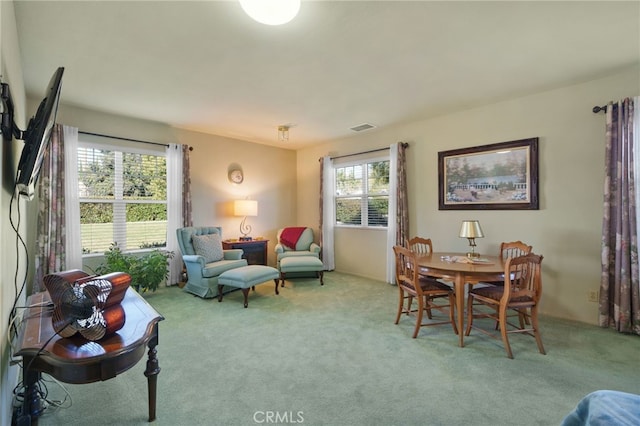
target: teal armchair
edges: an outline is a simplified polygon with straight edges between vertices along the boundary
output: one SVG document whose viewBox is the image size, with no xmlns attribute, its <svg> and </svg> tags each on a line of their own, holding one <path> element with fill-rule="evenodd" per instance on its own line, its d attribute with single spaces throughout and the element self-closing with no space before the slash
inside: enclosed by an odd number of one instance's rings
<svg viewBox="0 0 640 426">
<path fill-rule="evenodd" d="M 218 279 L 219 275 L 226 271 L 240 267 L 247 266 L 247 261 L 242 259 L 243 249 L 222 250 L 221 245 L 218 249 L 222 252 L 223 258 L 215 261 L 208 261 L 202 254 L 198 254 L 195 246 L 194 248 L 194 237 L 206 235 L 217 234 L 221 237 L 221 227 L 186 227 L 177 229 L 177 237 L 183 260 L 187 270 L 188 280 L 183 290 L 203 298 L 210 298 L 217 297 L 218 293 Z M 229 288 L 230 292 L 234 288 Z"/>
<path fill-rule="evenodd" d="M 312 228 L 308 227 L 302 232 L 298 240 L 294 249 L 281 243 L 281 235 L 284 228 L 278 230 L 275 248 L 277 267 L 280 271 L 280 260 L 286 257 L 299 256 L 310 256 L 320 258 L 321 247 L 316 243 L 314 241 L 314 233 Z M 293 276 L 316 276 L 315 272 L 309 273 L 301 273 L 287 274 Z"/>
</svg>

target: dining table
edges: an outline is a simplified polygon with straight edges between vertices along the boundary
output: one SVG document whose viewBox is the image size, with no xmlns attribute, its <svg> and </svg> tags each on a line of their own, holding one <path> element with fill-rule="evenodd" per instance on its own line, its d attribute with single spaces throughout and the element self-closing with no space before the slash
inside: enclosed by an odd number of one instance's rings
<svg viewBox="0 0 640 426">
<path fill-rule="evenodd" d="M 456 307 L 456 319 L 460 348 L 464 345 L 465 288 L 467 284 L 472 285 L 484 282 L 502 281 L 504 277 L 504 259 L 500 256 L 481 255 L 477 258 L 469 258 L 465 253 L 445 252 L 433 252 L 428 255 L 423 255 L 418 258 L 419 274 L 425 276 L 436 278 L 440 280 L 453 282 L 454 287 Z"/>
</svg>

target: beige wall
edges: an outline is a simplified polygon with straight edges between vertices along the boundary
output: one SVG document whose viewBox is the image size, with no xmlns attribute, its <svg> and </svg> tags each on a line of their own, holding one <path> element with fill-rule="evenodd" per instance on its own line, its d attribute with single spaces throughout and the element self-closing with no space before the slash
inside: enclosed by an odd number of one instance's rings
<svg viewBox="0 0 640 426">
<path fill-rule="evenodd" d="M 552 315 L 595 323 L 597 316 L 595 304 L 587 301 L 588 291 L 598 290 L 604 117 L 591 112 L 591 106 L 638 93 L 637 68 L 605 78 L 444 116 L 371 132 L 295 152 L 202 133 L 170 128 L 166 125 L 61 106 L 60 121 L 89 131 L 162 142 L 180 142 L 191 146 L 193 214 L 195 224 L 222 226 L 226 237 L 237 237 L 240 219 L 231 215 L 230 205 L 233 199 L 248 197 L 259 201 L 259 217 L 247 219 L 253 228 L 252 235 L 270 239 L 269 260 L 273 265 L 273 242 L 277 228 L 294 223 L 318 227 L 318 158 L 323 155 L 339 155 L 382 147 L 399 140 L 410 142 L 409 157 L 410 218 L 412 234 L 429 235 L 441 250 L 466 250 L 466 241 L 455 237 L 460 221 L 468 217 L 479 218 L 488 237 L 478 241 L 480 251 L 495 252 L 501 240 L 523 239 L 544 255 L 545 293 L 542 310 Z M 437 193 L 437 151 L 519 139 L 528 137 L 540 137 L 540 188 L 541 208 L 537 211 L 439 211 Z M 342 229 L 336 231 L 336 269 L 384 281 L 385 276 L 384 257 L 387 236 L 380 230 Z M 234 163 L 240 164 L 245 172 L 245 180 L 240 186 L 227 181 L 228 167 Z"/>
<path fill-rule="evenodd" d="M 247 222 L 252 228 L 251 236 L 261 236 L 270 240 L 268 248 L 269 264 L 274 264 L 274 239 L 278 228 L 296 223 L 296 151 L 265 146 L 244 141 L 180 129 L 176 129 L 161 123 L 133 119 L 112 114 L 107 114 L 61 104 L 58 116 L 58 122 L 78 128 L 82 131 L 160 143 L 179 143 L 189 145 L 194 149 L 190 153 L 193 220 L 194 226 L 222 226 L 224 238 L 236 238 L 240 236 L 239 227 L 242 218 L 232 216 L 232 200 L 250 198 L 258 201 L 258 217 L 247 217 Z M 232 184 L 227 177 L 230 164 L 239 164 L 244 172 L 244 181 L 240 184 Z M 84 261 L 86 266 L 95 267 L 97 259 Z"/>
<path fill-rule="evenodd" d="M 240 218 L 230 217 L 229 206 L 233 199 L 248 197 L 259 200 L 259 216 L 248 219 L 253 228 L 252 235 L 270 238 L 269 259 L 273 265 L 273 242 L 277 228 L 292 224 L 318 227 L 318 158 L 324 155 L 340 155 L 387 146 L 396 141 L 409 141 L 409 181 L 411 234 L 431 236 L 438 250 L 466 251 L 467 242 L 456 237 L 460 221 L 468 217 L 480 219 L 487 238 L 477 241 L 480 252 L 497 252 L 499 241 L 521 239 L 533 245 L 535 250 L 545 256 L 543 313 L 596 324 L 598 306 L 587 301 L 587 291 L 598 290 L 600 269 L 600 234 L 602 202 L 604 116 L 591 113 L 592 106 L 640 93 L 639 68 L 634 68 L 607 78 L 386 129 L 380 129 L 295 152 L 226 138 L 170 128 L 166 125 L 64 106 L 64 87 L 59 121 L 86 131 L 166 143 L 177 142 L 193 146 L 192 167 L 193 218 L 196 225 L 218 225 L 224 227 L 224 237 L 236 237 Z M 540 137 L 540 185 L 541 207 L 539 211 L 503 211 L 483 212 L 439 211 L 437 192 L 437 151 L 519 139 Z M 3 252 L 0 268 L 0 319 L 5 325 L 14 296 L 15 236 L 9 224 L 9 207 L 16 164 L 22 142 L 3 144 L 0 160 L 0 240 Z M 346 229 L 336 231 L 336 269 L 384 281 L 386 238 L 385 232 Z M 0 67 L 4 81 L 10 82 L 17 111 L 16 121 L 23 129 L 27 110 L 12 2 L 0 1 Z M 3 326 L 0 333 L 1 424 L 10 424 L 11 391 L 16 381 L 17 368 L 8 368 L 7 329 Z M 225 176 L 230 163 L 239 163 L 246 174 L 242 185 L 231 185 Z M 32 205 L 22 201 L 23 227 L 30 228 Z M 25 257 L 17 261 L 21 274 L 25 268 Z M 27 111 L 34 111 L 35 105 L 30 104 Z"/>
<path fill-rule="evenodd" d="M 175 138 L 172 127 L 163 123 L 136 119 L 120 115 L 94 111 L 68 105 L 65 103 L 64 88 L 64 80 L 63 82 L 60 105 L 57 116 L 57 122 L 70 126 L 77 127 L 81 131 L 94 133 L 166 144 L 175 142 Z M 30 109 L 35 110 L 40 99 L 29 99 Z"/>
<path fill-rule="evenodd" d="M 239 227 L 242 217 L 233 217 L 232 200 L 249 198 L 258 201 L 258 217 L 247 217 L 247 222 L 252 228 L 251 237 L 261 236 L 269 240 L 268 249 L 269 265 L 275 265 L 274 246 L 277 229 L 289 225 L 296 224 L 296 151 L 271 147 L 233 139 L 184 130 L 175 130 L 177 142 L 194 147 L 190 156 L 192 191 L 193 221 L 195 226 L 223 226 L 223 238 L 236 238 L 240 236 Z M 228 171 L 231 164 L 239 164 L 244 172 L 244 180 L 240 185 L 228 181 Z"/>
<path fill-rule="evenodd" d="M 535 251 L 544 255 L 543 270 L 544 293 L 541 308 L 545 314 L 596 324 L 597 320 L 597 304 L 588 301 L 588 292 L 599 289 L 600 269 L 600 244 L 604 155 L 604 115 L 591 113 L 592 106 L 640 94 L 640 70 L 636 67 L 606 78 L 434 118 L 370 132 L 307 149 L 298 152 L 298 208 L 300 221 L 318 223 L 317 207 L 309 208 L 308 197 L 319 188 L 318 174 L 308 171 L 317 168 L 318 158 L 324 155 L 341 155 L 385 146 L 398 141 L 409 141 L 408 160 L 408 176 L 411 234 L 431 237 L 437 250 L 466 251 L 468 242 L 457 237 L 461 220 L 469 218 L 480 220 L 486 238 L 477 240 L 479 252 L 497 252 L 501 241 L 522 240 L 533 245 Z M 438 211 L 437 155 L 439 151 L 521 139 L 539 137 L 540 210 L 534 211 Z M 384 280 L 386 236 L 378 231 L 336 229 L 336 270 Z"/>
<path fill-rule="evenodd" d="M 9 211 L 10 202 L 13 191 L 14 179 L 18 159 L 23 145 L 22 141 L 15 140 L 11 142 L 2 142 L 2 148 L 0 152 L 0 241 L 2 253 L 0 264 L 0 393 L 0 424 L 8 426 L 11 422 L 12 407 L 11 409 L 12 391 L 17 381 L 18 367 L 9 367 L 8 321 L 11 308 L 16 297 L 16 289 L 22 286 L 26 263 L 24 252 L 18 257 L 16 253 L 16 245 L 17 237 L 10 224 Z M 26 103 L 15 20 L 13 2 L 0 1 L 0 73 L 3 83 L 9 84 L 15 109 L 15 122 L 21 129 L 25 129 L 25 109 Z M 26 225 L 24 218 L 20 230 L 24 238 Z M 23 211 L 27 203 L 19 199 L 20 206 Z M 23 304 L 24 299 L 23 295 L 17 305 Z M 14 204 L 14 213 L 17 209 L 19 204 Z M 16 282 L 16 267 L 18 269 Z M 14 220 L 19 219 L 16 214 Z"/>
<path fill-rule="evenodd" d="M 251 236 L 262 236 L 270 240 L 268 249 L 269 263 L 275 265 L 273 249 L 277 228 L 296 223 L 296 151 L 264 146 L 242 141 L 172 128 L 164 124 L 93 111 L 64 105 L 64 88 L 57 122 L 77 127 L 82 131 L 162 143 L 182 143 L 194 147 L 191 156 L 192 176 L 193 220 L 195 225 L 223 226 L 223 235 L 229 238 L 238 237 L 241 218 L 231 216 L 230 207 L 232 200 L 248 197 L 259 201 L 258 216 L 246 219 L 253 229 Z M 22 146 L 21 142 L 14 142 L 8 153 L 3 150 L 2 165 L 2 187 L 0 217 L 2 221 L 1 238 L 3 250 L 0 290 L 3 324 L 7 323 L 10 307 L 14 297 L 13 284 L 13 275 L 15 268 L 15 237 L 8 224 L 9 199 L 11 195 L 15 166 Z M 2 360 L 0 367 L 2 374 L 2 418 L 0 424 L 10 424 L 11 412 L 10 406 L 12 390 L 16 383 L 17 367 L 9 369 L 8 362 L 7 330 L 2 326 Z M 21 201 L 25 234 L 32 234 L 35 226 L 35 201 L 27 203 Z M 232 162 L 241 165 L 246 179 L 241 185 L 231 184 L 227 178 L 227 169 Z M 17 117 L 24 123 L 25 100 L 21 71 L 15 83 L 18 95 L 14 100 L 21 111 Z M 96 258 L 84 261 L 85 267 L 93 268 L 100 262 Z M 27 111 L 36 111 L 38 98 L 29 101 Z M 23 255 L 20 265 L 22 272 L 25 266 L 25 259 Z M 19 58 L 13 58 L 18 65 Z M 3 21 L 3 41 L 5 27 Z M 3 7 L 8 3 L 0 2 Z"/>
</svg>

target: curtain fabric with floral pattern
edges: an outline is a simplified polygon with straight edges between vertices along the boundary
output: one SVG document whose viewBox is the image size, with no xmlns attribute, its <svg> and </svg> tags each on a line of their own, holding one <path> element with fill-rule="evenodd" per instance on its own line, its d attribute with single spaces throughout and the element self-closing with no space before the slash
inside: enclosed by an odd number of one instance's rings
<svg viewBox="0 0 640 426">
<path fill-rule="evenodd" d="M 399 245 L 404 246 L 408 237 L 408 228 L 409 224 L 408 215 L 407 185 L 406 174 L 406 149 L 409 144 L 400 142 L 390 145 L 389 189 L 389 203 L 387 235 L 386 272 L 386 276 L 388 284 L 395 284 L 396 279 L 395 274 L 395 254 L 393 250 L 393 245 Z"/>
<path fill-rule="evenodd" d="M 182 154 L 183 158 L 182 163 L 183 167 L 182 172 L 182 186 L 183 190 L 182 207 L 183 226 L 188 227 L 193 226 L 192 213 L 192 203 L 190 187 L 191 186 L 190 173 L 190 154 L 191 148 L 187 145 L 182 145 Z"/>
<path fill-rule="evenodd" d="M 399 143 L 397 149 L 397 174 L 398 178 L 397 183 L 397 190 L 396 197 L 397 201 L 396 232 L 396 245 L 406 246 L 409 236 L 408 196 L 407 183 L 406 156 L 406 150 L 409 146 L 408 143 Z"/>
<path fill-rule="evenodd" d="M 36 274 L 34 274 L 33 293 L 44 290 L 43 278 L 50 273 L 66 269 L 65 252 L 66 229 L 65 222 L 65 173 L 64 150 L 64 133 L 62 125 L 57 124 L 53 127 L 49 146 L 44 156 L 37 185 L 38 199 L 38 208 L 35 261 Z"/>
<path fill-rule="evenodd" d="M 640 334 L 640 281 L 638 265 L 638 247 L 636 179 L 639 171 L 635 159 L 640 153 L 638 149 L 639 124 L 637 107 L 639 97 L 633 99 L 627 98 L 617 103 L 608 105 L 606 115 L 606 132 L 604 204 L 602 235 L 602 269 L 599 308 L 599 324 L 603 327 L 611 327 L 620 332 Z"/>
</svg>

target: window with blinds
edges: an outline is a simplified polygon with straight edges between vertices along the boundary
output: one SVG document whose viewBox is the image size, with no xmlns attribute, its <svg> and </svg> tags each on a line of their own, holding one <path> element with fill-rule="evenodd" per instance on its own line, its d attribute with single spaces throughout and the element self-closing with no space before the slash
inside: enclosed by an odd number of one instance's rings
<svg viewBox="0 0 640 426">
<path fill-rule="evenodd" d="M 80 205 L 81 237 L 83 254 L 102 253 L 114 242 L 124 251 L 162 247 L 166 247 L 167 223 L 167 184 L 166 157 L 162 155 L 127 151 L 123 149 L 108 149 L 80 144 L 78 151 L 78 189 Z"/>
<path fill-rule="evenodd" d="M 388 214 L 389 198 L 388 194 L 389 184 L 389 160 L 372 161 L 335 167 L 335 186 L 336 190 L 335 199 L 336 225 L 345 225 L 371 227 L 388 227 Z"/>
</svg>

